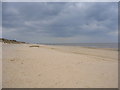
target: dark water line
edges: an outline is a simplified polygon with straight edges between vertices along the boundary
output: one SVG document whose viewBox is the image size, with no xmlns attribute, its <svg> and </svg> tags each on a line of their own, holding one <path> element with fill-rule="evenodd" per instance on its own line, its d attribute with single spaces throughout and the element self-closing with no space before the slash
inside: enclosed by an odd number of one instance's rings
<svg viewBox="0 0 120 90">
<path fill-rule="evenodd" d="M 46 44 L 44 43 L 41 44 L 50 45 L 55 45 L 68 46 L 78 46 L 89 47 L 102 48 L 118 48 L 118 43 L 53 43 L 55 44 L 49 43 Z"/>
</svg>

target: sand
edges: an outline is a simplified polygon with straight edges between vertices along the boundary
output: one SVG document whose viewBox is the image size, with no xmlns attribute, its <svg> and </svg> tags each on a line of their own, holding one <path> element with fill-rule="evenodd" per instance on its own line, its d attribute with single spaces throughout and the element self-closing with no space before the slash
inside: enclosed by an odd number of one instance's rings
<svg viewBox="0 0 120 90">
<path fill-rule="evenodd" d="M 0 43 L 0 89 L 2 89 L 2 43 Z"/>
<path fill-rule="evenodd" d="M 117 88 L 118 86 L 118 54 L 117 50 L 109 49 L 88 48 L 82 47 L 62 46 L 39 45 L 39 47 L 28 47 L 32 45 L 30 44 L 3 44 L 2 59 L 2 71 L 3 69 L 2 76 L 2 87 L 5 88 Z"/>
</svg>

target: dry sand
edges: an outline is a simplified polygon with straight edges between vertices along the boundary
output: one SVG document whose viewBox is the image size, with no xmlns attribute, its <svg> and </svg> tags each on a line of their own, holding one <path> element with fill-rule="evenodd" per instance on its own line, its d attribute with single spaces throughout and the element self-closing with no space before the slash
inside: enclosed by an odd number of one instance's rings
<svg viewBox="0 0 120 90">
<path fill-rule="evenodd" d="M 3 44 L 3 53 L 2 51 L 3 56 L 2 61 L 3 59 L 2 67 L 3 65 L 3 69 L 2 76 L 3 74 L 2 81 L 2 87 L 5 88 L 117 88 L 118 86 L 118 53 L 116 50 L 108 49 L 102 49 L 88 48 L 80 47 L 60 46 L 56 46 L 38 45 L 41 47 L 28 47 L 32 45 L 28 44 Z"/>
<path fill-rule="evenodd" d="M 0 43 L 0 89 L 2 89 L 2 43 Z"/>
</svg>

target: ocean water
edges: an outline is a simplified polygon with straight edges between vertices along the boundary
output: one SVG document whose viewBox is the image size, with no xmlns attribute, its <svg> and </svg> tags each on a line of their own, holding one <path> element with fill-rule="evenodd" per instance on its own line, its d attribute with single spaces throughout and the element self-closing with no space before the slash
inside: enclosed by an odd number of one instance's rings
<svg viewBox="0 0 120 90">
<path fill-rule="evenodd" d="M 88 47 L 101 48 L 118 48 L 118 43 L 58 43 L 60 44 L 56 43 L 58 44 L 45 44 L 48 45 L 56 45 L 69 46 L 77 46 Z"/>
</svg>

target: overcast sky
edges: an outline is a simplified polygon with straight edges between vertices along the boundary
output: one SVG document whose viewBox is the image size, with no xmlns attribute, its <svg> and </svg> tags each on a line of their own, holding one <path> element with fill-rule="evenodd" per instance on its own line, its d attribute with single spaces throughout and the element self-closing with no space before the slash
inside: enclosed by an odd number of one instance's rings
<svg viewBox="0 0 120 90">
<path fill-rule="evenodd" d="M 100 2 L 93 3 L 95 2 L 81 3 L 83 2 L 76 3 L 72 2 L 67 3 L 57 2 L 50 3 L 40 2 L 22 2 L 16 2 L 18 3 L 12 2 L 5 2 L 4 1 L 2 11 L 3 9 L 3 33 L 2 31 L 3 38 L 14 39 L 22 41 L 30 42 L 35 43 L 98 43 L 113 42 L 117 42 L 118 36 L 118 6 L 116 1 L 116 3 L 104 2 L 98 3 Z"/>
</svg>

